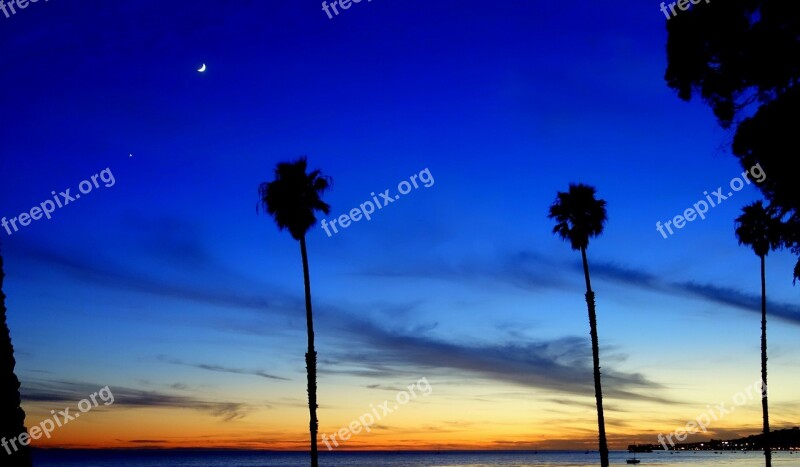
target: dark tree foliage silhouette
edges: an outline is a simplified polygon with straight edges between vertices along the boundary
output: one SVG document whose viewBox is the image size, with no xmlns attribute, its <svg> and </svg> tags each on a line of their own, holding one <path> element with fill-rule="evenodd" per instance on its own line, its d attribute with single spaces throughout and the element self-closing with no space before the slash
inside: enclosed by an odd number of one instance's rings
<svg viewBox="0 0 800 467">
<path fill-rule="evenodd" d="M 585 297 L 588 309 L 593 359 L 595 395 L 596 399 L 599 436 L 599 449 L 601 457 L 601 467 L 609 467 L 609 459 L 604 417 L 596 314 L 595 307 L 595 297 L 591 287 L 589 270 L 586 252 L 590 238 L 598 237 L 603 231 L 607 219 L 606 202 L 600 199 L 596 199 L 596 191 L 594 187 L 582 184 L 570 184 L 568 192 L 558 192 L 556 200 L 551 206 L 548 217 L 557 221 L 552 233 L 559 235 L 561 239 L 569 241 L 572 249 L 581 251 L 585 279 L 586 291 Z"/>
<path fill-rule="evenodd" d="M 797 113 L 800 108 L 800 85 L 784 94 L 781 99 L 763 105 L 754 116 L 745 120 L 739 125 L 733 144 L 733 151 L 746 168 L 759 163 L 767 176 L 760 186 L 761 191 L 770 202 L 770 207 L 777 209 L 777 215 L 783 219 L 782 244 L 791 249 L 793 253 L 800 256 L 800 179 L 796 170 L 797 156 L 800 150 L 800 120 Z M 795 281 L 800 275 L 800 259 L 793 270 Z"/>
<path fill-rule="evenodd" d="M 749 246 L 760 259 L 761 275 L 761 310 L 762 314 L 761 325 L 761 365 L 762 387 L 762 409 L 765 463 L 767 467 L 771 467 L 771 455 L 767 384 L 767 326 L 766 293 L 765 259 L 769 252 L 779 248 L 781 241 L 781 232 L 783 227 L 775 210 L 764 207 L 760 200 L 743 208 L 743 213 L 735 220 L 735 233 L 740 245 Z"/>
<path fill-rule="evenodd" d="M 332 181 L 330 177 L 322 175 L 321 171 L 317 169 L 307 174 L 307 161 L 304 156 L 293 162 L 280 162 L 274 172 L 275 179 L 271 182 L 264 182 L 259 187 L 259 205 L 271 215 L 280 230 L 287 229 L 295 240 L 299 241 L 300 245 L 304 277 L 308 348 L 306 355 L 307 385 L 310 419 L 309 423 L 310 435 L 311 467 L 318 467 L 317 432 L 318 434 L 317 403 L 317 353 L 315 348 L 309 267 L 306 244 L 306 234 L 317 221 L 315 212 L 321 212 L 327 215 L 330 211 L 330 206 L 322 200 L 321 195 L 331 187 Z"/>
<path fill-rule="evenodd" d="M 14 356 L 14 351 L 7 322 L 7 310 L 5 302 L 5 295 L 2 289 L 4 281 L 3 258 L 0 251 L 0 440 L 6 441 L 17 438 L 23 433 L 27 433 L 24 423 L 25 419 L 25 413 L 21 407 L 20 384 L 14 372 L 16 363 Z M 30 451 L 28 446 L 22 446 L 17 440 L 16 445 L 19 449 L 15 451 L 9 443 L 7 448 L 0 448 L 0 465 L 12 467 L 31 467 Z M 11 455 L 7 454 L 10 449 Z"/>
<path fill-rule="evenodd" d="M 685 101 L 697 96 L 710 106 L 723 127 L 735 130 L 732 150 L 746 170 L 758 162 L 768 177 L 759 188 L 785 221 L 783 243 L 800 256 L 800 185 L 795 167 L 800 151 L 800 119 L 796 117 L 800 104 L 800 2 L 783 0 L 726 0 L 722 2 L 695 5 L 667 22 L 668 39 L 666 81 Z M 800 277 L 800 260 L 794 270 L 795 279 Z"/>
</svg>

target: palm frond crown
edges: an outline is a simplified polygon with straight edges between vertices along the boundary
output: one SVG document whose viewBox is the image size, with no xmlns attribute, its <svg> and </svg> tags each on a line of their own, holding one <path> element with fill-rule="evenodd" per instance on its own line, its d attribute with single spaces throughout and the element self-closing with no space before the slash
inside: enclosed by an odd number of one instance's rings
<svg viewBox="0 0 800 467">
<path fill-rule="evenodd" d="M 270 182 L 264 182 L 259 187 L 260 206 L 274 218 L 276 224 L 280 230 L 288 229 L 294 240 L 300 240 L 313 225 L 317 222 L 316 213 L 321 212 L 326 215 L 330 213 L 330 206 L 321 199 L 322 194 L 332 186 L 332 179 L 322 174 L 320 170 L 314 170 L 307 174 L 307 162 L 306 157 L 302 155 L 296 162 L 280 162 L 275 169 L 275 179 Z"/>
<path fill-rule="evenodd" d="M 783 227 L 778 213 L 770 207 L 764 207 L 762 201 L 757 201 L 742 208 L 742 214 L 735 221 L 735 233 L 739 244 L 751 247 L 757 256 L 762 257 L 767 256 L 770 251 L 779 248 L 782 242 L 782 233 Z"/>
<path fill-rule="evenodd" d="M 607 221 L 606 200 L 596 199 L 596 188 L 583 184 L 570 184 L 568 192 L 558 192 L 556 200 L 550 208 L 548 217 L 558 222 L 552 231 L 564 240 L 569 240 L 572 249 L 577 250 L 588 247 L 589 239 L 600 235 Z"/>
</svg>

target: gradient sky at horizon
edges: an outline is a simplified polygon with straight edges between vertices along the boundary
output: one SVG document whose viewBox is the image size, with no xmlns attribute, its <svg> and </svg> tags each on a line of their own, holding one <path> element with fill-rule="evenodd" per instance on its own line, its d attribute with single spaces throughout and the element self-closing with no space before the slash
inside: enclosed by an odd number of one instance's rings
<svg viewBox="0 0 800 467">
<path fill-rule="evenodd" d="M 0 230 L 5 265 L 8 317 L 30 426 L 108 384 L 117 401 L 68 425 L 37 445 L 72 447 L 223 447 L 302 449 L 307 445 L 302 274 L 298 244 L 256 209 L 258 183 L 270 180 L 275 163 L 308 154 L 309 164 L 333 177 L 331 220 L 427 168 L 435 181 L 329 238 L 317 227 L 308 236 L 319 358 L 320 432 L 332 433 L 424 376 L 434 388 L 342 446 L 352 449 L 499 448 L 587 448 L 597 445 L 587 320 L 579 255 L 553 235 L 547 207 L 572 182 L 589 183 L 608 204 L 609 222 L 603 236 L 590 243 L 589 258 L 597 302 L 609 439 L 614 449 L 676 429 L 751 385 L 759 376 L 759 273 L 757 256 L 737 244 L 732 227 L 740 208 L 760 196 L 749 186 L 665 240 L 655 231 L 655 222 L 665 222 L 743 172 L 727 148 L 730 138 L 701 102 L 681 102 L 665 83 L 665 20 L 656 3 L 544 2 L 360 2 L 330 21 L 316 2 L 159 2 L 144 0 L 98 6 L 85 1 L 39 2 L 0 22 L 0 87 L 6 124 L 0 127 L 0 216 L 12 218 L 106 168 L 114 174 L 115 185 L 102 187 L 10 236 Z M 790 276 L 795 260 L 785 251 L 768 256 L 771 421 L 776 429 L 797 425 L 800 310 Z M 710 427 L 703 439 L 751 434 L 760 430 L 760 401 L 753 399 Z"/>
</svg>

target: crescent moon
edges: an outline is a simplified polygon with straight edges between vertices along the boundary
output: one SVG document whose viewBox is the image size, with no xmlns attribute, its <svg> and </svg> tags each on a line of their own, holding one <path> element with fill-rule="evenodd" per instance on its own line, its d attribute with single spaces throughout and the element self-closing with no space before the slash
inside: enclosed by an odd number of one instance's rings
<svg viewBox="0 0 800 467">
<path fill-rule="evenodd" d="M 197 71 L 202 73 L 206 71 L 206 65 L 204 62 L 202 65 Z"/>
</svg>

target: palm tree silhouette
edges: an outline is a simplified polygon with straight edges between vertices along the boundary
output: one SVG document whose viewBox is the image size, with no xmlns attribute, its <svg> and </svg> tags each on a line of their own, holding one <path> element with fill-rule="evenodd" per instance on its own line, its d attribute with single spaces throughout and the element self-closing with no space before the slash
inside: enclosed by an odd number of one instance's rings
<svg viewBox="0 0 800 467">
<path fill-rule="evenodd" d="M 14 356 L 14 351 L 6 318 L 7 312 L 5 304 L 5 295 L 2 290 L 4 279 L 2 251 L 0 254 L 0 442 L 6 443 L 10 440 L 18 438 L 20 434 L 27 433 L 24 423 L 26 415 L 21 407 L 21 399 L 19 390 L 20 384 L 14 372 L 16 363 Z M 31 467 L 30 451 L 28 446 L 23 446 L 17 441 L 14 445 L 19 449 L 15 450 L 8 444 L 4 444 L 0 451 L 0 457 L 8 461 L 1 461 L 0 464 L 12 467 Z"/>
<path fill-rule="evenodd" d="M 609 467 L 608 449 L 605 428 L 602 394 L 596 314 L 594 293 L 591 288 L 590 278 L 586 251 L 590 238 L 597 237 L 602 233 L 607 220 L 606 203 L 603 199 L 596 199 L 596 188 L 583 184 L 569 184 L 569 192 L 558 192 L 556 200 L 550 208 L 548 217 L 557 221 L 556 225 L 552 231 L 563 240 L 568 240 L 573 250 L 580 250 L 582 257 L 586 288 L 585 297 L 588 309 L 593 358 L 595 395 L 596 399 L 599 435 L 599 448 L 602 467 Z"/>
<path fill-rule="evenodd" d="M 271 215 L 280 230 L 288 229 L 292 237 L 300 243 L 304 276 L 308 350 L 305 356 L 308 381 L 307 385 L 310 418 L 311 466 L 318 467 L 317 435 L 318 431 L 317 405 L 317 378 L 316 374 L 317 354 L 315 350 L 309 269 L 305 237 L 307 232 L 317 221 L 315 214 L 318 210 L 328 215 L 331 207 L 321 199 L 321 195 L 331 186 L 332 180 L 317 170 L 307 173 L 307 159 L 303 156 L 294 162 L 280 162 L 274 171 L 275 181 L 261 183 L 259 187 L 259 204 Z"/>
<path fill-rule="evenodd" d="M 761 271 L 761 310 L 762 314 L 761 327 L 761 364 L 762 386 L 762 405 L 764 448 L 766 466 L 771 467 L 770 433 L 767 388 L 767 330 L 766 297 L 765 258 L 769 252 L 776 249 L 780 246 L 783 231 L 779 216 L 772 207 L 765 208 L 760 200 L 744 207 L 741 214 L 735 221 L 735 233 L 740 245 L 750 246 L 760 259 Z"/>
</svg>

